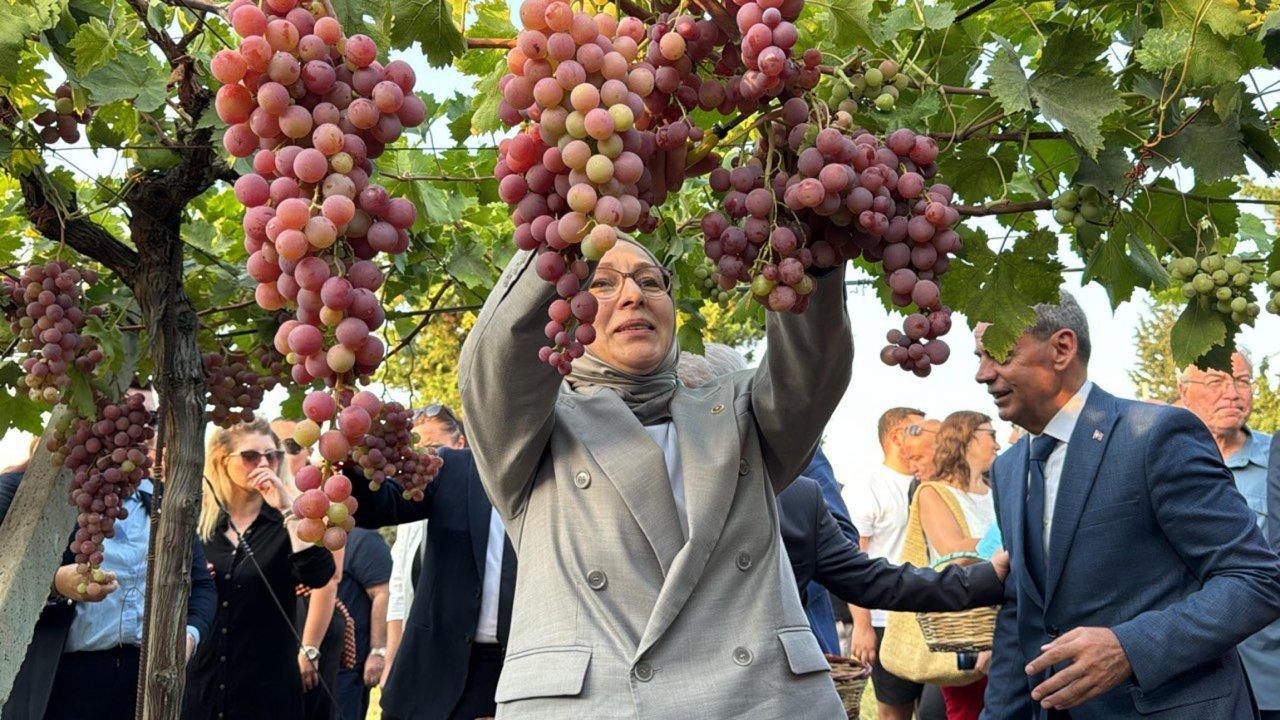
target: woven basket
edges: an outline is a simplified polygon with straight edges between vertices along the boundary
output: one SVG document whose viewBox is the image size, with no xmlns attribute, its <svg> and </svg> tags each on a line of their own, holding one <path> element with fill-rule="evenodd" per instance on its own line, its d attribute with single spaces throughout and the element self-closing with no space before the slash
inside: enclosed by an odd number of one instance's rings
<svg viewBox="0 0 1280 720">
<path fill-rule="evenodd" d="M 933 613 L 917 613 L 916 616 L 927 646 L 931 652 L 978 652 L 992 649 L 998 606 L 978 608 L 957 612 Z M 975 552 L 957 552 L 942 556 L 931 563 L 936 570 L 955 560 L 962 558 L 983 559 Z"/>
<path fill-rule="evenodd" d="M 850 718 L 858 718 L 860 714 L 860 703 L 870 672 L 869 668 L 850 658 L 835 655 L 827 654 L 826 658 L 831 666 L 831 676 L 846 711 Z"/>
</svg>

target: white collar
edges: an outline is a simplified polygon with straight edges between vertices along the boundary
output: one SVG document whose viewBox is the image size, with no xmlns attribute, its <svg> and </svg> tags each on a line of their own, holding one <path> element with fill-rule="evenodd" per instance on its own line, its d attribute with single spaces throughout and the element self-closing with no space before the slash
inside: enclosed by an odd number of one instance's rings
<svg viewBox="0 0 1280 720">
<path fill-rule="evenodd" d="M 1065 444 L 1069 442 L 1093 386 L 1092 381 L 1086 380 L 1077 392 L 1055 415 L 1046 426 L 1042 434 L 1048 435 Z M 1040 436 L 1032 435 L 1033 439 Z"/>
<path fill-rule="evenodd" d="M 883 477 L 888 479 L 901 486 L 906 487 L 914 480 L 914 476 L 910 474 L 903 474 L 883 463 L 878 467 Z"/>
</svg>

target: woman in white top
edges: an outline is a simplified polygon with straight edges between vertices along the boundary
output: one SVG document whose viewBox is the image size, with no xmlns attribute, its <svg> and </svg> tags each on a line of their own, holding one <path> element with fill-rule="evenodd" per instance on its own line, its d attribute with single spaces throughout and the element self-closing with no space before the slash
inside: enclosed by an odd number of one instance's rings
<svg viewBox="0 0 1280 720">
<path fill-rule="evenodd" d="M 987 476 L 1000 448 L 990 417 L 978 412 L 959 411 L 947 416 L 938 431 L 934 460 L 936 471 L 933 482 L 918 489 L 920 518 L 931 560 L 957 552 L 973 552 L 986 532 L 995 522 L 995 511 Z M 984 678 L 966 686 L 942 688 L 948 720 L 977 720 L 982 708 L 982 696 L 987 682 Z M 941 496 L 940 492 L 947 492 L 963 514 L 964 529 L 949 505 Z M 979 664 L 981 669 L 989 662 L 989 653 L 982 653 Z M 956 562 L 976 562 L 962 559 Z"/>
</svg>

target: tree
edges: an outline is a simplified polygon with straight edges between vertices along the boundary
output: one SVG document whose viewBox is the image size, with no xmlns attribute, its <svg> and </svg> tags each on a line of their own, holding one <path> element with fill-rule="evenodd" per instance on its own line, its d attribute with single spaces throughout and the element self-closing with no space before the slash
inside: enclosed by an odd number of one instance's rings
<svg viewBox="0 0 1280 720">
<path fill-rule="evenodd" d="M 1280 12 L 1218 0 L 1034 3 L 1011 13 L 993 2 L 810 1 L 796 18 L 797 50 L 819 49 L 821 79 L 808 100 L 879 135 L 905 126 L 938 142 L 937 175 L 954 189 L 963 245 L 942 285 L 942 300 L 972 322 L 994 322 L 986 345 L 1001 354 L 1032 318 L 1031 306 L 1055 298 L 1066 268 L 1083 265 L 1082 281 L 1103 284 L 1116 306 L 1139 289 L 1159 291 L 1171 286 L 1170 262 L 1195 258 L 1188 285 L 1209 256 L 1236 257 L 1250 272 L 1231 293 L 1258 307 L 1274 289 L 1260 280 L 1280 266 L 1268 229 L 1241 205 L 1280 206 L 1264 187 L 1280 163 L 1271 87 L 1256 75 L 1280 61 Z M 110 394 L 105 378 L 129 362 L 157 385 L 163 400 L 160 475 L 167 494 L 154 536 L 157 547 L 149 601 L 147 717 L 170 717 L 183 690 L 180 651 L 181 581 L 199 488 L 208 395 L 202 354 L 241 357 L 253 375 L 271 375 L 285 364 L 270 354 L 277 328 L 289 315 L 256 308 L 240 207 L 231 185 L 254 170 L 248 161 L 229 158 L 221 139 L 229 128 L 210 107 L 222 84 L 210 75 L 214 54 L 239 42 L 219 3 L 200 0 L 0 0 L 0 208 L 0 269 L 15 277 L 24 266 L 56 259 L 102 272 L 88 297 L 108 312 L 89 328 L 107 360 L 91 378 L 76 374 L 65 404 L 74 414 L 91 415 L 93 392 Z M 371 172 L 392 196 L 407 198 L 416 211 L 405 252 L 384 255 L 387 360 L 370 380 L 424 399 L 452 400 L 451 362 L 457 344 L 510 256 L 515 225 L 494 177 L 499 154 L 501 85 L 516 32 L 506 0 L 337 0 L 319 5 L 340 19 L 347 35 L 367 34 L 386 55 L 419 48 L 432 68 L 450 66 L 472 83 L 472 93 L 420 93 L 425 123 L 392 141 Z M 640 237 L 675 269 L 682 346 L 694 349 L 706 338 L 742 346 L 761 335 L 763 311 L 745 289 L 710 288 L 698 225 L 721 202 L 701 177 L 691 177 L 660 204 L 656 225 Z M 1171 325 L 1167 364 L 1221 363 L 1249 312 L 1224 312 L 1197 290 Z M 697 157 L 713 149 L 731 159 L 758 148 L 776 109 L 764 103 L 725 115 L 698 108 L 686 117 L 711 139 L 679 150 Z M 52 405 L 26 394 L 17 339 L 0 327 L 0 430 L 44 431 Z M 692 12 L 736 35 L 731 4 L 623 1 L 599 9 L 654 21 L 661 12 Z M 856 263 L 892 307 L 880 264 L 861 259 Z M 899 77 L 882 86 L 871 71 L 893 66 Z M 294 412 L 309 388 L 288 382 Z M 1273 396 L 1269 379 L 1258 397 L 1260 410 Z"/>
</svg>

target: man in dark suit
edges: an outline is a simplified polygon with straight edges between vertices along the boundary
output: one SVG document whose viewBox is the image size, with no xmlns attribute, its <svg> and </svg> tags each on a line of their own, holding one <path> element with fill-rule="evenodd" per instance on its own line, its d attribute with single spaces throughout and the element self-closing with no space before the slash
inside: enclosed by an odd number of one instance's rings
<svg viewBox="0 0 1280 720">
<path fill-rule="evenodd" d="M 1138 718 L 1240 720 L 1258 717 L 1235 645 L 1280 616 L 1280 561 L 1267 546 L 1204 424 L 1187 410 L 1119 399 L 1088 382 L 1089 336 L 1086 318 L 1072 297 L 1064 292 L 1058 304 L 1036 306 L 1036 323 L 1019 338 L 1003 361 L 995 360 L 981 344 L 986 325 L 977 327 L 979 366 L 976 379 L 987 386 L 1003 419 L 1024 427 L 1029 434 L 996 461 L 992 474 L 998 521 L 1013 561 L 999 618 L 983 717 L 990 720 Z"/>
<path fill-rule="evenodd" d="M 61 564 L 53 573 L 53 589 L 41 614 L 9 697 L 0 713 L 1 720 L 80 720 L 86 717 L 131 720 L 135 714 L 145 589 L 146 561 L 152 505 L 151 482 L 146 481 L 122 503 L 131 515 L 116 523 L 116 536 L 105 540 L 103 569 L 119 578 L 106 584 L 104 592 L 90 597 L 75 591 L 79 578 L 71 551 L 64 551 Z M 187 615 L 187 656 L 189 660 L 202 636 L 208 633 L 215 613 L 216 591 L 199 541 L 194 541 Z M 7 514 L 24 473 L 20 470 L 0 474 L 0 525 Z M 86 682 L 92 682 L 93 692 L 86 692 Z M 68 545 L 75 534 L 74 527 L 68 537 Z M 150 394 L 149 390 L 130 390 Z"/>
<path fill-rule="evenodd" d="M 515 551 L 481 484 L 470 450 L 440 449 L 444 467 L 427 489 L 423 502 L 406 501 L 393 479 L 374 492 L 362 478 L 352 478 L 359 507 L 355 517 L 361 526 L 375 528 L 427 519 L 426 551 L 402 639 L 382 694 L 383 717 L 393 720 L 470 720 L 495 714 L 494 696 L 505 652 L 516 573 Z"/>
<path fill-rule="evenodd" d="M 1008 571 L 1007 557 L 1001 552 L 989 563 L 967 566 L 953 565 L 941 571 L 894 564 L 883 558 L 874 558 L 850 541 L 828 509 L 820 483 L 801 475 L 777 497 L 780 531 L 802 600 L 806 599 L 810 583 L 817 583 L 844 601 L 864 607 L 901 611 L 953 611 L 999 604 L 1004 596 L 1003 581 Z"/>
</svg>

